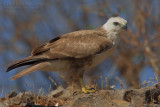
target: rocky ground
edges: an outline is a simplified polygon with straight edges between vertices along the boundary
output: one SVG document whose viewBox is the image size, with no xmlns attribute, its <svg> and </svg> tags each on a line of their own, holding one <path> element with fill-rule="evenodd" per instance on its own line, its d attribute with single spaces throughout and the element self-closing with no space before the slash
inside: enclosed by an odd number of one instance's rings
<svg viewBox="0 0 160 107">
<path fill-rule="evenodd" d="M 143 88 L 139 89 L 132 89 L 124 90 L 126 89 L 118 90 L 99 90 L 94 93 L 86 94 L 83 93 L 79 94 L 74 94 L 70 92 L 69 89 L 64 89 L 61 87 L 58 88 L 50 93 L 46 95 L 41 96 L 30 92 L 25 92 L 17 94 L 16 92 L 11 92 L 7 94 L 5 98 L 0 98 L 0 107 L 45 107 L 43 106 L 50 107 L 160 107 L 160 85 L 156 84 L 158 85 L 151 86 L 147 86 Z"/>
</svg>

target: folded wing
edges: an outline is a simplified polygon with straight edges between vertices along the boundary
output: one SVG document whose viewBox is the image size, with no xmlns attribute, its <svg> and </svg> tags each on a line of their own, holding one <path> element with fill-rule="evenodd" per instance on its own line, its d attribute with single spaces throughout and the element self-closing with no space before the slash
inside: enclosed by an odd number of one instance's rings
<svg viewBox="0 0 160 107">
<path fill-rule="evenodd" d="M 113 44 L 112 43 L 107 37 L 105 32 L 98 31 L 94 30 L 85 30 L 81 31 L 78 31 L 66 34 L 59 37 L 53 39 L 47 43 L 37 48 L 33 49 L 30 56 L 24 59 L 17 61 L 12 64 L 9 65 L 6 71 L 8 72 L 9 71 L 15 68 L 27 65 L 31 65 L 30 67 L 24 70 L 16 75 L 12 77 L 12 79 L 16 79 L 20 77 L 35 71 L 38 70 L 43 69 L 41 68 L 47 67 L 48 62 L 49 62 L 52 60 L 70 58 L 83 58 L 98 54 L 111 48 Z"/>
<path fill-rule="evenodd" d="M 47 43 L 47 44 L 40 47 L 32 51 L 32 55 L 42 55 L 46 56 L 50 59 L 54 59 L 69 58 L 69 57 L 76 58 L 81 58 L 90 56 L 101 53 L 102 52 L 106 50 L 111 48 L 113 44 L 112 43 L 107 37 L 106 35 L 105 37 L 103 32 L 102 32 L 87 30 L 85 30 L 83 34 L 82 31 L 74 32 L 67 34 L 64 35 L 60 37 L 53 39 L 52 42 Z"/>
</svg>

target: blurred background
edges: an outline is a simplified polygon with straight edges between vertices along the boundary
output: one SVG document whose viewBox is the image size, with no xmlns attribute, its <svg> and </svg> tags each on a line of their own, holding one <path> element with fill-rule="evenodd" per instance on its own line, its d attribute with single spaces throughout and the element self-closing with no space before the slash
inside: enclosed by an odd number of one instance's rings
<svg viewBox="0 0 160 107">
<path fill-rule="evenodd" d="M 26 57 L 30 55 L 30 51 L 34 48 L 50 40 L 57 36 L 70 32 L 78 30 L 87 29 L 93 29 L 103 25 L 109 17 L 116 16 L 120 16 L 124 18 L 128 21 L 128 30 L 125 35 L 122 36 L 120 44 L 113 55 L 104 62 L 90 72 L 86 74 L 84 79 L 86 82 L 86 84 L 96 84 L 101 89 L 106 89 L 109 85 L 116 89 L 127 88 L 138 88 L 142 87 L 146 85 L 151 85 L 158 82 L 160 74 L 160 5 L 160 0 L 92 0 L 0 0 L 0 97 L 4 96 L 7 92 L 14 91 L 18 92 L 23 91 L 32 91 L 37 92 L 40 90 L 47 92 L 54 89 L 54 85 L 53 80 L 59 85 L 63 84 L 63 82 L 59 77 L 58 73 L 52 72 L 44 72 L 38 71 L 30 74 L 14 81 L 8 79 L 26 67 L 19 68 L 11 71 L 7 73 L 5 71 L 8 64 L 15 61 Z"/>
</svg>

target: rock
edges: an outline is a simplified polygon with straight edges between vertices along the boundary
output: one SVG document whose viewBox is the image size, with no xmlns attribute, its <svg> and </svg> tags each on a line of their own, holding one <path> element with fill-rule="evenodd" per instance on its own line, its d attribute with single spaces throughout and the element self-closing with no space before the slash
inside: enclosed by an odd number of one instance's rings
<svg viewBox="0 0 160 107">
<path fill-rule="evenodd" d="M 118 105 L 120 107 L 135 107 L 135 106 L 128 102 L 123 100 L 111 100 Z"/>
<path fill-rule="evenodd" d="M 124 95 L 124 100 L 129 102 L 136 106 L 141 106 L 145 104 L 154 103 L 152 104 L 157 103 L 157 105 L 160 100 L 159 97 L 160 93 L 160 89 L 158 83 L 157 85 L 150 87 L 152 86 L 148 86 L 140 89 L 136 89 L 126 90 L 125 94 Z"/>
<path fill-rule="evenodd" d="M 0 107 L 11 107 L 9 105 L 9 101 L 7 100 L 2 101 L 4 102 L 0 102 Z"/>
<path fill-rule="evenodd" d="M 9 92 L 6 96 L 5 98 L 8 99 L 10 99 L 18 95 L 17 94 L 16 92 Z"/>
<path fill-rule="evenodd" d="M 6 98 L 0 98 L 0 102 L 2 102 L 6 100 Z"/>
<path fill-rule="evenodd" d="M 105 94 L 103 93 L 105 92 L 100 93 L 102 92 L 95 92 L 97 93 L 84 94 L 80 94 L 75 96 L 67 101 L 63 106 L 66 107 L 80 107 L 78 106 L 87 107 L 118 107 L 118 105 L 111 100 L 110 96 L 109 96 Z"/>
<path fill-rule="evenodd" d="M 22 103 L 21 102 L 20 107 L 27 107 L 28 106 L 27 103 Z"/>
<path fill-rule="evenodd" d="M 40 96 L 30 92 L 24 92 L 17 94 L 13 92 L 7 94 L 5 98 L 1 98 L 0 101 L 0 107 L 39 107 L 36 105 L 47 106 L 55 106 L 57 105 L 61 107 L 80 107 L 78 106 L 87 107 L 143 107 L 160 107 L 160 86 L 157 84 L 158 85 L 150 86 L 138 89 L 132 89 L 124 90 L 126 89 L 118 90 L 99 90 L 94 93 L 86 94 L 82 93 L 76 94 L 78 95 L 73 95 L 73 91 L 69 90 L 72 88 L 70 87 L 69 87 L 65 89 L 61 87 L 57 89 L 46 95 Z"/>
</svg>

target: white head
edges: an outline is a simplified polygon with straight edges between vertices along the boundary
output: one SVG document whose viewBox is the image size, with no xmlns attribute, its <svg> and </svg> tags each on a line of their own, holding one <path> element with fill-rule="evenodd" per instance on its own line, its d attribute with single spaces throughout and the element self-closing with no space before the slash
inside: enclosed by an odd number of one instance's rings
<svg viewBox="0 0 160 107">
<path fill-rule="evenodd" d="M 127 30 L 127 21 L 124 19 L 120 17 L 112 17 L 110 18 L 109 18 L 107 22 L 103 25 L 103 28 L 108 32 L 114 32 L 118 33 L 124 29 Z"/>
</svg>

